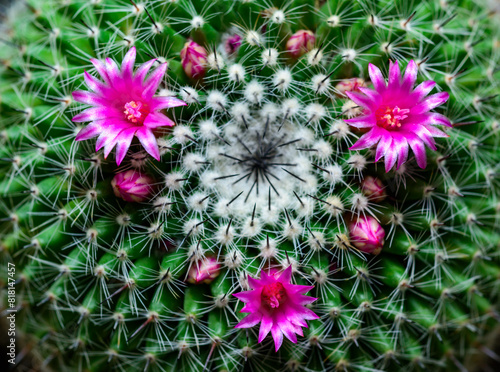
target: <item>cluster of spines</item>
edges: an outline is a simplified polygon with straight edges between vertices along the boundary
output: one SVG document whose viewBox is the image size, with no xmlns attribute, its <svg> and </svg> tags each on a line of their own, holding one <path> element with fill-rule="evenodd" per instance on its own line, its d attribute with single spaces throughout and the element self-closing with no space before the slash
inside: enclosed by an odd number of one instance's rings
<svg viewBox="0 0 500 372">
<path fill-rule="evenodd" d="M 498 122 L 494 115 L 496 62 L 499 48 L 494 29 L 485 18 L 478 23 L 464 11 L 470 3 L 429 2 L 414 8 L 407 2 L 327 2 L 313 19 L 308 1 L 284 2 L 282 16 L 266 2 L 183 2 L 166 5 L 162 2 L 33 2 L 28 7 L 32 24 L 16 22 L 5 61 L 2 107 L 6 118 L 2 135 L 2 167 L 6 175 L 2 185 L 2 244 L 4 260 L 19 262 L 19 307 L 45 366 L 74 364 L 93 370 L 129 366 L 136 369 L 232 369 L 251 363 L 258 370 L 283 363 L 289 368 L 366 370 L 401 365 L 444 367 L 449 363 L 460 367 L 472 341 L 498 317 L 493 305 L 498 293 L 497 245 L 498 209 Z M 264 87 L 273 103 L 284 104 L 283 99 L 295 98 L 309 105 L 296 122 L 307 125 L 335 151 L 322 162 L 313 161 L 319 180 L 326 173 L 322 191 L 297 204 L 314 202 L 316 209 L 295 237 L 296 220 L 292 210 L 280 214 L 278 226 L 267 226 L 255 237 L 250 236 L 228 216 L 218 221 L 209 207 L 200 212 L 190 206 L 201 181 L 193 162 L 207 159 L 189 159 L 188 152 L 207 153 L 207 143 L 223 143 L 224 135 L 204 140 L 202 119 L 225 123 L 239 120 L 237 101 L 252 107 L 261 102 L 247 91 Z M 88 57 L 118 56 L 132 45 L 138 46 L 144 59 L 156 57 L 168 59 L 170 76 L 163 93 L 178 92 L 191 105 L 175 114 L 180 125 L 163 143 L 163 160 L 159 164 L 136 152 L 124 168 L 139 168 L 155 174 L 161 191 L 148 207 L 106 202 L 112 194 L 108 183 L 116 167 L 86 144 L 76 146 L 72 140 L 78 128 L 69 120 L 77 109 L 69 94 L 80 84 L 80 71 L 89 68 Z M 432 160 L 425 174 L 409 167 L 387 175 L 367 162 L 369 152 L 355 158 L 345 149 L 354 138 L 339 119 L 357 109 L 335 97 L 334 83 L 345 77 L 365 76 L 367 62 L 385 65 L 388 58 L 401 60 L 416 59 L 424 76 L 431 77 L 454 95 L 446 110 L 456 125 L 439 154 L 429 154 Z M 301 281 L 314 283 L 320 300 L 316 307 L 322 316 L 298 346 L 288 345 L 278 360 L 266 343 L 257 345 L 255 333 L 231 330 L 237 318 L 230 294 L 270 261 L 294 266 Z M 350 247 L 344 224 L 328 218 L 329 179 L 337 179 L 330 168 L 333 155 L 351 189 L 355 187 L 360 173 L 378 175 L 397 199 L 381 206 L 352 191 L 336 192 L 354 213 L 374 213 L 390 228 L 388 253 L 370 260 Z M 187 35 L 208 49 L 206 85 L 192 84 L 183 74 L 178 57 Z M 205 296 L 198 287 L 184 284 L 188 268 L 207 253 L 218 255 L 221 245 L 226 245 L 219 255 L 226 267 Z M 282 51 L 287 34 L 302 27 L 316 31 L 316 49 L 291 66 Z M 216 47 L 219 33 L 239 33 L 244 41 L 236 57 L 228 58 Z M 305 358 L 304 347 L 312 349 L 314 358 Z M 479 20 L 488 12 L 476 7 Z M 337 257 L 337 269 L 332 268 L 331 255 Z"/>
</svg>

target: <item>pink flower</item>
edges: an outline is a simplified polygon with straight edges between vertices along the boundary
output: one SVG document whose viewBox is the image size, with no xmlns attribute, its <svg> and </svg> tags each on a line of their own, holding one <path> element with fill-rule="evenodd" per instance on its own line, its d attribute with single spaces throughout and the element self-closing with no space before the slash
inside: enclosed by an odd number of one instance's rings
<svg viewBox="0 0 500 372">
<path fill-rule="evenodd" d="M 213 257 L 206 257 L 206 258 L 193 263 L 188 274 L 188 282 L 193 284 L 204 283 L 208 284 L 212 282 L 220 273 L 220 268 L 221 266 L 217 259 Z"/>
<path fill-rule="evenodd" d="M 115 61 L 107 57 L 104 62 L 94 59 L 90 60 L 94 66 L 104 82 L 97 79 L 85 71 L 84 75 L 85 83 L 92 92 L 86 91 L 73 91 L 73 96 L 76 101 L 92 106 L 72 118 L 73 122 L 91 122 L 76 135 L 76 141 L 86 140 L 97 136 L 96 151 L 104 147 L 104 155 L 106 158 L 116 144 L 116 161 L 119 166 L 127 152 L 134 136 L 137 137 L 147 152 L 156 159 L 160 159 L 159 149 L 153 131 L 158 127 L 175 125 L 173 121 L 159 111 L 164 109 L 184 105 L 184 101 L 171 97 L 153 97 L 165 73 L 167 67 L 166 62 L 162 64 L 146 77 L 155 60 L 151 60 L 143 64 L 134 72 L 134 66 L 136 55 L 136 50 L 134 46 L 125 55 L 120 70 Z"/>
<path fill-rule="evenodd" d="M 226 40 L 225 45 L 225 50 L 228 55 L 231 55 L 237 52 L 242 43 L 242 38 L 240 35 L 236 34 L 232 36 L 231 36 Z"/>
<path fill-rule="evenodd" d="M 426 97 L 436 84 L 434 81 L 425 81 L 413 89 L 417 78 L 418 66 L 413 60 L 408 63 L 404 77 L 402 79 L 398 62 L 390 63 L 388 84 L 386 84 L 381 72 L 377 67 L 371 64 L 369 66 L 369 74 L 375 90 L 362 87 L 358 87 L 363 94 L 347 91 L 346 95 L 353 101 L 364 109 L 364 115 L 345 121 L 352 126 L 358 128 L 372 128 L 349 149 L 354 150 L 369 148 L 378 143 L 376 151 L 375 162 L 385 156 L 385 169 L 387 173 L 398 160 L 397 169 L 407 160 L 410 146 L 415 155 L 418 166 L 422 168 L 426 167 L 427 162 L 424 144 L 436 151 L 434 137 L 448 137 L 445 133 L 434 126 L 441 125 L 451 126 L 449 119 L 442 115 L 430 111 L 448 100 L 449 95 L 446 91 Z"/>
<path fill-rule="evenodd" d="M 313 49 L 316 38 L 312 31 L 306 30 L 299 30 L 290 37 L 286 44 L 286 49 L 290 55 L 294 58 L 298 58 Z"/>
<path fill-rule="evenodd" d="M 249 286 L 254 290 L 232 294 L 246 304 L 240 312 L 250 313 L 237 324 L 235 328 L 249 328 L 261 323 L 258 340 L 260 343 L 271 331 L 275 344 L 275 352 L 279 349 L 282 344 L 284 334 L 292 343 L 297 343 L 296 334 L 303 336 L 302 327 L 307 327 L 305 320 L 311 320 L 320 318 L 314 312 L 303 306 L 314 302 L 316 298 L 303 295 L 315 287 L 313 286 L 297 285 L 289 284 L 293 273 L 290 266 L 280 274 L 276 272 L 269 274 L 262 271 L 260 280 L 248 277 Z"/>
<path fill-rule="evenodd" d="M 184 46 L 180 53 L 181 60 L 183 68 L 186 74 L 190 78 L 202 79 L 206 72 L 207 54 L 206 49 L 193 41 L 187 41 Z"/>
<path fill-rule="evenodd" d="M 146 200 L 152 194 L 154 181 L 151 177 L 133 169 L 116 174 L 111 182 L 113 190 L 116 196 L 119 197 L 128 202 L 141 202 Z"/>
<path fill-rule="evenodd" d="M 362 252 L 377 255 L 381 252 L 384 244 L 385 232 L 376 219 L 370 216 L 361 216 L 349 224 L 349 228 L 351 243 Z"/>
<path fill-rule="evenodd" d="M 387 196 L 384 185 L 380 179 L 370 176 L 366 176 L 361 183 L 361 187 L 363 194 L 369 197 L 371 201 L 376 202 L 380 202 L 384 200 Z"/>
</svg>

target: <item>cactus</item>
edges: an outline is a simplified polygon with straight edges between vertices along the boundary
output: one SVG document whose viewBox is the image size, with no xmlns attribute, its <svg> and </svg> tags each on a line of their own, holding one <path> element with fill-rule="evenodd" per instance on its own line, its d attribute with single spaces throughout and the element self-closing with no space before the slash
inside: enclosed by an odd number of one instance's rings
<svg viewBox="0 0 500 372">
<path fill-rule="evenodd" d="M 148 0 L 25 0 L 8 7 L 2 28 L 0 98 L 0 238 L 2 314 L 16 313 L 17 362 L 41 371 L 187 371 L 288 370 L 327 371 L 466 370 L 484 356 L 497 358 L 487 341 L 497 324 L 500 282 L 499 125 L 498 112 L 500 37 L 498 9 L 480 1 L 332 0 Z"/>
</svg>

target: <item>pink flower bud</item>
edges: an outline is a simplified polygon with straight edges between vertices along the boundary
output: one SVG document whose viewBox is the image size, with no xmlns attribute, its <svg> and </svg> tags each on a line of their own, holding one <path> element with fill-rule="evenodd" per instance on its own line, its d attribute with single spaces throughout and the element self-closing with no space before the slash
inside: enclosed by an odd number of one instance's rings
<svg viewBox="0 0 500 372">
<path fill-rule="evenodd" d="M 380 202 L 384 200 L 387 196 L 384 185 L 380 179 L 370 176 L 366 176 L 363 180 L 361 184 L 361 188 L 364 195 L 368 197 L 371 201 L 376 202 Z"/>
<path fill-rule="evenodd" d="M 185 72 L 188 77 L 193 78 L 200 79 L 205 75 L 206 69 L 207 53 L 204 47 L 201 46 L 193 41 L 187 41 L 184 46 L 180 53 L 183 68 Z"/>
<path fill-rule="evenodd" d="M 137 170 L 131 170 L 116 174 L 111 183 L 114 192 L 117 197 L 119 197 L 128 202 L 141 202 L 147 199 L 153 191 L 154 180 L 150 176 L 143 174 Z"/>
<path fill-rule="evenodd" d="M 193 284 L 197 284 L 202 282 L 208 284 L 212 282 L 220 273 L 220 265 L 216 258 L 212 257 L 207 257 L 203 259 L 192 263 L 188 276 L 187 281 Z"/>
<path fill-rule="evenodd" d="M 225 45 L 225 50 L 228 55 L 231 55 L 237 52 L 242 43 L 242 38 L 240 35 L 236 34 L 232 36 L 231 36 L 226 40 Z"/>
<path fill-rule="evenodd" d="M 360 216 L 349 225 L 350 236 L 352 244 L 361 251 L 366 253 L 370 253 L 375 255 L 379 254 L 383 247 L 385 235 L 385 232 L 376 219 L 370 216 Z"/>
<path fill-rule="evenodd" d="M 298 58 L 300 57 L 312 49 L 313 49 L 316 38 L 312 32 L 308 30 L 299 30 L 290 37 L 286 44 L 286 49 L 290 55 L 294 58 Z"/>
<path fill-rule="evenodd" d="M 364 79 L 360 78 L 353 78 L 349 79 L 345 79 L 339 82 L 335 87 L 336 90 L 339 96 L 344 97 L 345 97 L 345 92 L 360 92 L 359 88 L 362 87 L 366 87 L 366 83 Z"/>
</svg>

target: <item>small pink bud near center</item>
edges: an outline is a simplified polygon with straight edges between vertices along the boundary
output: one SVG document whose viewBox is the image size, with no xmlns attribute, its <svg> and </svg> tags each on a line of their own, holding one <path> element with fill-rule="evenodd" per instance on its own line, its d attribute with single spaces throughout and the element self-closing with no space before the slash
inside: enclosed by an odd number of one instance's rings
<svg viewBox="0 0 500 372">
<path fill-rule="evenodd" d="M 128 202 L 141 202 L 147 200 L 153 190 L 154 181 L 151 177 L 133 169 L 116 174 L 111 183 L 115 195 Z"/>
<path fill-rule="evenodd" d="M 298 58 L 300 57 L 314 48 L 314 45 L 316 38 L 312 31 L 306 30 L 299 30 L 290 37 L 286 44 L 286 49 L 289 54 L 294 58 Z"/>
<path fill-rule="evenodd" d="M 240 35 L 236 34 L 234 35 L 229 37 L 224 44 L 225 50 L 228 55 L 232 55 L 236 53 L 240 47 L 242 43 L 242 38 Z"/>
<path fill-rule="evenodd" d="M 193 41 L 187 41 L 184 46 L 180 53 L 181 60 L 183 68 L 187 76 L 190 78 L 200 79 L 203 78 L 206 72 L 207 57 L 207 53 L 205 48 Z"/>
<path fill-rule="evenodd" d="M 366 196 L 372 201 L 377 203 L 383 201 L 387 196 L 384 185 L 380 179 L 370 176 L 366 176 L 363 180 L 361 184 L 361 188 L 364 195 Z"/>
<path fill-rule="evenodd" d="M 376 219 L 370 216 L 361 216 L 352 221 L 349 228 L 351 243 L 362 252 L 377 255 L 381 252 L 384 244 L 385 232 L 384 230 Z"/>
<path fill-rule="evenodd" d="M 188 274 L 187 282 L 194 284 L 204 283 L 209 284 L 220 274 L 220 270 L 221 266 L 217 259 L 213 257 L 207 257 L 203 259 L 193 263 Z"/>
</svg>

